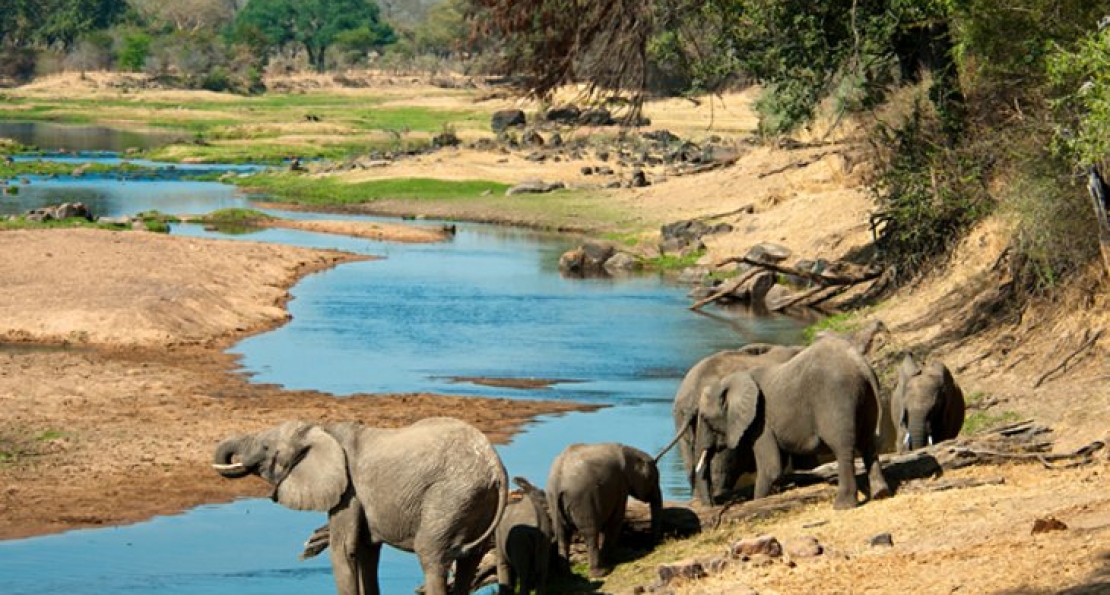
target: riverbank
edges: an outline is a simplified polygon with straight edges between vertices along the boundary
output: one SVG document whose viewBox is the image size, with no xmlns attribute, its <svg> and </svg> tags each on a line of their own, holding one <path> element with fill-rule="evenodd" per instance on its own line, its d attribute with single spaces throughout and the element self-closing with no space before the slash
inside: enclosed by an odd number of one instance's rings
<svg viewBox="0 0 1110 595">
<path fill-rule="evenodd" d="M 0 295 L 0 457 L 0 540 L 86 527 L 116 525 L 179 512 L 200 504 L 265 494 L 261 482 L 225 482 L 208 467 L 212 446 L 225 437 L 297 418 L 324 421 L 356 420 L 393 428 L 430 416 L 451 415 L 470 421 L 501 444 L 536 415 L 582 409 L 572 404 L 423 394 L 334 396 L 251 383 L 225 349 L 245 336 L 273 328 L 287 320 L 288 289 L 300 278 L 360 257 L 346 253 L 249 242 L 172 237 L 152 233 L 57 229 L 0 233 L 0 269 L 5 273 Z"/>
<path fill-rule="evenodd" d="M 246 275 L 254 297 L 243 301 L 268 311 L 255 328 L 235 307 L 207 345 L 166 344 L 97 350 L 0 349 L 0 406 L 14 413 L 0 421 L 0 448 L 19 457 L 0 466 L 0 536 L 14 536 L 140 519 L 179 506 L 230 498 L 240 482 L 217 482 L 205 465 L 210 446 L 224 430 L 244 431 L 306 411 L 331 419 L 352 416 L 397 424 L 453 402 L 432 396 L 340 400 L 247 383 L 219 348 L 234 338 L 281 322 L 284 291 L 315 253 L 275 247 L 251 256 L 220 247 L 228 278 Z M 601 588 L 612 593 L 653 582 L 658 563 L 719 555 L 726 543 L 762 532 L 786 539 L 813 534 L 828 555 L 758 565 L 741 563 L 710 579 L 679 582 L 675 593 L 737 593 L 743 584 L 764 593 L 836 592 L 1098 593 L 1110 588 L 1110 464 L 1104 450 L 1090 464 L 1075 468 L 1048 468 L 1039 461 L 980 466 L 946 473 L 944 480 L 970 480 L 968 487 L 931 492 L 932 479 L 899 489 L 895 498 L 836 513 L 825 500 L 790 512 L 724 526 L 695 539 L 670 541 L 642 560 L 620 566 Z M 447 180 L 480 170 L 482 178 L 510 183 L 529 178 L 568 182 L 572 190 L 544 195 L 484 195 L 446 201 L 380 199 L 362 208 L 369 213 L 490 221 L 581 231 L 594 235 L 627 233 L 655 242 L 660 224 L 699 217 L 730 224 L 734 231 L 707 237 L 705 263 L 739 255 L 765 240 L 788 246 L 797 258 L 839 258 L 869 245 L 868 217 L 872 206 L 863 184 L 868 168 L 857 144 L 816 138 L 776 148 L 737 142 L 737 161 L 700 174 L 653 176 L 651 186 L 605 189 L 581 169 L 603 164 L 592 149 L 583 159 L 529 161 L 526 153 L 446 149 L 364 170 L 306 174 L 351 182 L 390 177 L 444 176 Z M 1068 295 L 1015 312 L 990 300 L 1008 281 L 1004 262 L 1009 232 L 1004 218 L 995 216 L 969 234 L 946 265 L 880 303 L 853 315 L 853 324 L 880 318 L 893 330 L 877 357 L 886 391 L 894 385 L 889 366 L 905 350 L 945 361 L 956 375 L 982 427 L 1028 417 L 1051 428 L 1049 448 L 1061 452 L 1106 436 L 1110 409 L 1109 336 L 1089 340 L 1110 326 L 1106 284 L 1095 271 Z M 19 338 L 32 342 L 58 322 L 90 324 L 130 337 L 134 301 L 73 264 L 70 242 L 86 237 L 59 230 L 47 246 L 23 239 L 0 251 L 2 271 L 23 271 L 25 283 L 0 286 L 0 308 L 36 284 L 40 271 L 54 271 L 57 280 L 39 287 L 1 320 L 38 325 Z M 146 252 L 155 257 L 129 291 L 145 286 L 148 271 L 165 275 L 167 295 L 183 280 L 204 285 L 214 275 L 173 246 L 207 245 L 174 237 L 139 249 L 121 248 L 114 241 L 82 251 L 122 255 L 113 270 L 127 271 Z M 648 105 L 647 114 L 657 124 L 692 136 L 707 109 L 677 101 Z M 514 428 L 530 414 L 517 401 L 464 410 L 486 431 Z M 218 283 L 199 290 L 194 299 L 218 305 L 241 290 L 235 283 Z M 476 96 L 451 92 L 421 102 L 444 110 L 462 100 L 472 107 Z M 83 300 L 100 295 L 117 307 L 117 317 L 87 310 Z M 174 308 L 154 312 L 186 330 L 195 324 Z M 1067 529 L 1033 535 L 1037 519 L 1057 518 Z M 891 532 L 893 546 L 871 547 L 870 537 Z M 501 98 L 482 103 L 483 110 L 514 104 Z M 730 111 L 746 110 L 738 97 L 728 97 Z M 62 298 L 77 315 L 58 317 Z M 263 261 L 277 266 L 255 277 L 253 271 Z M 404 399 L 417 399 L 421 408 L 413 413 Z M 289 126 L 309 135 L 313 125 Z"/>
</svg>

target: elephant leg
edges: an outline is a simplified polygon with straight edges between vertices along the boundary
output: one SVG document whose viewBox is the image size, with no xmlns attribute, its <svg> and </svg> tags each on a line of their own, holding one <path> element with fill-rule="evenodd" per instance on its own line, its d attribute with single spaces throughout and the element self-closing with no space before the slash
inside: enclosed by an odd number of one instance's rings
<svg viewBox="0 0 1110 595">
<path fill-rule="evenodd" d="M 837 461 L 838 483 L 838 490 L 836 499 L 834 503 L 834 509 L 840 510 L 853 508 L 858 506 L 858 488 L 855 475 L 855 455 L 854 448 L 850 446 L 839 445 L 833 449 Z"/>
<path fill-rule="evenodd" d="M 330 535 L 329 539 L 330 555 L 338 595 L 380 595 L 377 579 L 377 570 L 380 554 L 381 544 L 372 543 L 365 521 L 360 503 L 355 498 L 349 498 L 329 516 L 328 526 Z"/>
<path fill-rule="evenodd" d="M 449 563 L 443 560 L 438 556 L 433 554 L 432 556 L 418 555 L 419 560 L 424 574 L 425 582 L 423 591 L 425 595 L 448 595 L 447 580 Z"/>
<path fill-rule="evenodd" d="M 587 548 L 589 564 L 589 572 L 592 577 L 600 577 L 608 574 L 605 570 L 602 560 L 600 543 L 601 533 L 595 528 L 585 529 L 579 529 Z"/>
<path fill-rule="evenodd" d="M 602 539 L 600 550 L 600 559 L 605 568 L 610 568 L 614 562 L 619 537 L 625 515 L 626 504 L 622 503 L 617 508 L 603 526 L 601 535 Z"/>
<path fill-rule="evenodd" d="M 506 553 L 499 550 L 497 553 L 497 575 L 499 587 L 499 593 L 512 593 L 514 584 L 513 571 L 508 561 Z"/>
<path fill-rule="evenodd" d="M 892 491 L 887 483 L 883 474 L 881 465 L 874 440 L 868 440 L 866 435 L 860 450 L 867 473 L 870 499 L 875 500 L 882 499 L 892 496 Z"/>
<path fill-rule="evenodd" d="M 479 566 L 484 553 L 483 549 L 479 548 L 462 556 L 455 561 L 455 567 L 454 586 L 453 591 L 454 595 L 468 595 L 471 591 L 471 585 L 474 581 Z"/>
<path fill-rule="evenodd" d="M 775 439 L 767 434 L 758 438 L 753 446 L 753 451 L 756 462 L 756 478 L 753 498 L 763 498 L 769 495 L 775 482 L 781 478 L 783 471 L 782 454 Z"/>
</svg>

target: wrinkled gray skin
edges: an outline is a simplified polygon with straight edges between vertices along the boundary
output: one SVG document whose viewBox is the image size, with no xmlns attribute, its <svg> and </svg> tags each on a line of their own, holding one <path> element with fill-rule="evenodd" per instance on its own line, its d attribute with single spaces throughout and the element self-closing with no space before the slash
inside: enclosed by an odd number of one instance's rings
<svg viewBox="0 0 1110 595">
<path fill-rule="evenodd" d="M 699 474 L 693 473 L 701 453 L 694 449 L 700 435 L 711 430 L 699 421 L 698 409 L 703 394 L 716 388 L 724 378 L 735 372 L 785 362 L 801 351 L 802 347 L 790 347 L 765 344 L 751 344 L 737 350 L 720 351 L 703 359 L 690 368 L 677 390 L 673 408 L 674 428 L 680 435 L 678 444 L 688 480 L 695 495 L 703 504 L 721 503 L 735 487 L 742 474 L 752 466 L 751 460 L 745 463 L 742 454 L 733 449 L 718 449 L 708 459 L 706 472 Z"/>
<path fill-rule="evenodd" d="M 774 483 L 783 476 L 785 455 L 814 456 L 830 450 L 838 463 L 838 492 L 834 505 L 838 510 L 858 506 L 854 461 L 856 451 L 862 456 L 868 473 L 871 499 L 886 497 L 891 493 L 881 471 L 876 451 L 876 431 L 880 405 L 878 382 L 869 364 L 849 342 L 835 337 L 823 337 L 784 363 L 733 373 L 721 381 L 715 389 L 702 393 L 698 424 L 708 430 L 697 434 L 695 449 L 709 460 L 730 448 L 751 456 L 746 462 L 754 463 L 756 476 L 754 497 L 768 496 Z M 694 473 L 705 473 L 705 465 Z"/>
<path fill-rule="evenodd" d="M 524 492 L 522 499 L 512 502 L 508 505 L 495 533 L 499 590 L 501 594 L 519 593 L 524 594 L 534 592 L 538 595 L 545 594 L 550 567 L 550 559 L 553 553 L 554 532 L 545 492 L 518 476 L 514 480 Z"/>
<path fill-rule="evenodd" d="M 222 476 L 234 479 L 256 474 L 274 486 L 272 500 L 293 509 L 327 512 L 332 565 L 339 595 L 379 595 L 377 569 L 382 543 L 416 553 L 425 575 L 425 592 L 429 595 L 446 595 L 448 570 L 455 563 L 455 594 L 466 594 L 488 541 L 507 504 L 507 476 L 498 455 L 484 435 L 471 425 L 453 418 L 429 418 L 400 429 L 377 429 L 350 423 L 319 425 L 291 421 L 257 434 L 233 437 L 221 442 L 214 453 L 214 466 Z"/>
<path fill-rule="evenodd" d="M 944 363 L 935 361 L 923 368 L 916 363 L 911 355 L 907 354 L 899 368 L 899 380 L 891 400 L 892 414 L 897 423 L 899 451 L 920 449 L 927 445 L 956 437 L 963 425 L 966 406 L 963 393 Z"/>
<path fill-rule="evenodd" d="M 552 514 L 559 554 L 569 561 L 569 548 L 573 530 L 577 529 L 587 547 L 591 577 L 603 576 L 608 573 L 624 518 L 629 495 L 650 505 L 652 534 L 658 538 L 662 497 L 656 460 L 645 452 L 619 443 L 579 444 L 569 445 L 553 462 L 546 485 L 547 501 Z"/>
</svg>

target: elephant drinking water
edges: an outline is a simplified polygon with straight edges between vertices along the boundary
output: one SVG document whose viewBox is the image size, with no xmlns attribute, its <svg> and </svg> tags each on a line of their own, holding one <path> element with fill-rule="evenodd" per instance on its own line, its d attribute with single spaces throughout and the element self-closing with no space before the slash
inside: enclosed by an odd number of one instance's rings
<svg viewBox="0 0 1110 595">
<path fill-rule="evenodd" d="M 508 489 L 506 472 L 496 452 L 481 431 L 460 420 L 449 418 L 428 418 L 401 429 L 370 428 L 353 422 L 322 425 L 291 421 L 256 434 L 228 438 L 219 444 L 214 454 L 214 467 L 222 476 L 234 479 L 254 474 L 273 485 L 272 500 L 294 509 L 327 512 L 332 565 L 339 595 L 379 595 L 377 568 L 382 543 L 416 553 L 425 575 L 425 587 L 427 595 L 446 595 L 448 570 L 455 564 L 455 594 L 466 594 L 488 541 L 507 505 Z"/>
</svg>

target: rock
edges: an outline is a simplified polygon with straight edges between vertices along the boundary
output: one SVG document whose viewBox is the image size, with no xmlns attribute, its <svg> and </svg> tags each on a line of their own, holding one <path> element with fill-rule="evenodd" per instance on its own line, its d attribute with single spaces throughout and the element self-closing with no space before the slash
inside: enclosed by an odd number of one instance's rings
<svg viewBox="0 0 1110 595">
<path fill-rule="evenodd" d="M 638 266 L 637 260 L 631 255 L 625 252 L 617 252 L 605 261 L 603 265 L 604 269 L 611 274 L 627 273 L 635 270 Z"/>
<path fill-rule="evenodd" d="M 772 536 L 763 535 L 738 541 L 728 546 L 728 553 L 732 558 L 739 559 L 748 559 L 758 555 L 764 555 L 773 558 L 781 557 L 783 551 L 780 542 Z"/>
<path fill-rule="evenodd" d="M 689 558 L 672 563 L 660 565 L 657 569 L 657 574 L 661 584 L 666 585 L 677 579 L 694 580 L 704 578 L 708 576 L 701 562 L 693 558 Z"/>
<path fill-rule="evenodd" d="M 617 123 L 612 117 L 608 109 L 602 108 L 592 108 L 581 113 L 578 119 L 578 124 L 586 126 L 609 126 Z"/>
<path fill-rule="evenodd" d="M 515 127 L 524 126 L 527 122 L 526 117 L 523 111 L 518 109 L 511 109 L 507 110 L 501 110 L 494 113 L 491 117 L 491 129 L 495 132 L 500 133 L 511 127 Z"/>
<path fill-rule="evenodd" d="M 582 166 L 580 169 L 581 174 L 585 176 L 589 176 L 593 174 L 594 172 L 594 168 L 590 166 Z"/>
<path fill-rule="evenodd" d="M 681 141 L 680 137 L 665 129 L 660 129 L 660 130 L 644 132 L 640 135 L 643 137 L 658 142 L 666 144 L 674 143 Z"/>
<path fill-rule="evenodd" d="M 645 187 L 651 184 L 646 180 L 646 175 L 642 169 L 635 169 L 632 174 L 632 178 L 630 182 L 630 187 L 636 188 Z"/>
<path fill-rule="evenodd" d="M 771 288 L 775 286 L 776 274 L 766 271 L 756 274 L 745 282 L 731 293 L 736 299 L 746 301 L 751 304 L 761 306 L 765 304 L 765 298 Z"/>
<path fill-rule="evenodd" d="M 605 264 L 617 253 L 612 245 L 593 242 L 588 243 L 566 252 L 559 259 L 559 270 L 564 273 L 579 276 L 593 276 L 606 274 Z"/>
<path fill-rule="evenodd" d="M 507 196 L 532 193 L 532 194 L 541 193 L 546 193 L 565 188 L 564 182 L 551 182 L 549 183 L 538 180 L 532 181 L 526 181 L 509 188 L 506 192 Z"/>
<path fill-rule="evenodd" d="M 889 533 L 882 533 L 873 537 L 869 540 L 869 544 L 873 547 L 891 547 L 894 545 L 892 535 Z"/>
<path fill-rule="evenodd" d="M 812 558 L 821 555 L 824 551 L 823 547 L 814 536 L 808 535 L 787 539 L 783 546 L 785 553 L 792 558 Z"/>
<path fill-rule="evenodd" d="M 710 268 L 702 266 L 695 267 L 687 267 L 681 270 L 676 280 L 680 283 L 693 285 L 702 283 L 710 274 Z"/>
<path fill-rule="evenodd" d="M 579 108 L 573 105 L 563 105 L 548 109 L 544 116 L 547 121 L 571 124 L 578 122 L 582 112 Z"/>
<path fill-rule="evenodd" d="M 438 148 L 447 147 L 455 147 L 461 144 L 460 138 L 453 132 L 447 131 L 439 134 L 432 138 L 432 142 L 433 146 Z"/>
<path fill-rule="evenodd" d="M 1067 525 L 1054 517 L 1048 517 L 1046 518 L 1039 518 L 1035 520 L 1031 533 L 1034 535 L 1054 531 L 1068 530 Z"/>
<path fill-rule="evenodd" d="M 595 167 L 595 172 L 599 175 L 614 175 L 614 170 L 607 166 L 601 166 L 596 168 Z"/>
<path fill-rule="evenodd" d="M 790 249 L 780 245 L 764 242 L 751 247 L 745 257 L 758 262 L 777 263 L 787 259 L 793 254 Z"/>
<path fill-rule="evenodd" d="M 80 218 L 90 221 L 94 221 L 94 216 L 84 203 L 70 203 L 66 202 L 58 205 L 48 206 L 30 210 L 25 215 L 26 220 L 39 222 L 55 220 L 62 220 L 74 218 Z"/>
<path fill-rule="evenodd" d="M 798 296 L 795 292 L 783 285 L 775 283 L 767 292 L 763 298 L 763 302 L 767 309 L 774 312 L 784 309 L 788 303 L 794 300 Z"/>
<path fill-rule="evenodd" d="M 521 142 L 527 145 L 531 145 L 541 147 L 545 145 L 545 139 L 534 129 L 530 128 L 523 133 L 521 140 Z"/>
</svg>

